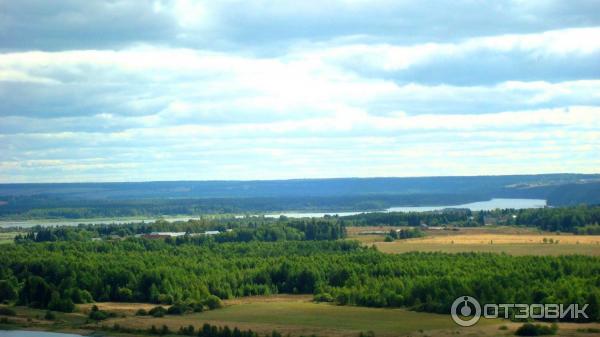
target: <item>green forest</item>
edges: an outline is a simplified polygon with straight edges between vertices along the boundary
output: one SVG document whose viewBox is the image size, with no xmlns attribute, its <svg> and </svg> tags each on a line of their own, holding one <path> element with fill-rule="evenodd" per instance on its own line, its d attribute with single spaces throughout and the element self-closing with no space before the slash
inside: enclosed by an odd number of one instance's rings
<svg viewBox="0 0 600 337">
<path fill-rule="evenodd" d="M 352 241 L 303 241 L 228 243 L 177 243 L 158 240 L 130 238 L 125 240 L 93 242 L 72 241 L 35 243 L 31 242 L 4 246 L 0 254 L 0 300 L 41 308 L 63 311 L 73 310 L 73 304 L 94 301 L 137 301 L 159 303 L 203 302 L 211 296 L 226 299 L 243 296 L 284 293 L 297 294 L 314 294 L 316 300 L 334 302 L 340 305 L 354 305 L 376 307 L 405 307 L 420 311 L 447 313 L 453 300 L 460 295 L 471 295 L 485 303 L 588 303 L 590 320 L 599 320 L 600 286 L 600 261 L 597 257 L 575 256 L 545 257 L 474 254 L 413 253 L 398 255 L 387 255 Z"/>
<path fill-rule="evenodd" d="M 176 222 L 161 221 L 113 225 L 85 225 L 20 229 L 12 244 L 4 244 L 0 253 L 0 302 L 71 313 L 76 304 L 107 301 L 128 302 L 145 302 L 171 306 L 168 310 L 208 310 L 220 307 L 221 300 L 258 295 L 287 294 L 312 294 L 315 301 L 344 305 L 372 307 L 401 307 L 416 311 L 447 314 L 453 301 L 459 296 L 470 295 L 484 303 L 543 303 L 588 304 L 586 321 L 600 321 L 600 258 L 592 256 L 517 256 L 483 253 L 422 253 L 388 254 L 346 239 L 347 228 L 354 226 L 399 226 L 400 231 L 389 231 L 389 241 L 426 235 L 418 227 L 423 224 L 452 227 L 480 226 L 491 219 L 503 225 L 532 227 L 547 231 L 597 235 L 600 219 L 600 207 L 580 206 L 575 207 L 475 212 L 460 209 L 418 213 L 366 213 L 346 217 L 328 216 L 321 218 L 268 218 L 260 216 L 232 217 L 223 216 Z M 142 235 L 155 232 L 181 232 L 181 236 L 150 239 Z M 209 236 L 206 231 L 219 231 Z"/>
</svg>

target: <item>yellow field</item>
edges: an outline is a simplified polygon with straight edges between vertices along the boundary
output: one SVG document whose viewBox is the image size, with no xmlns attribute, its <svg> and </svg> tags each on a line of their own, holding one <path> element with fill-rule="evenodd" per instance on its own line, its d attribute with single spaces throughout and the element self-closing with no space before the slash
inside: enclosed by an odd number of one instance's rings
<svg viewBox="0 0 600 337">
<path fill-rule="evenodd" d="M 560 244 L 556 245 L 544 244 L 441 244 L 435 243 L 425 244 L 394 242 L 392 243 L 378 242 L 373 244 L 381 251 L 385 253 L 429 252 L 461 253 L 470 252 L 495 253 L 502 253 L 519 256 L 530 255 L 548 256 L 569 255 L 581 255 L 600 256 L 600 247 L 593 245 Z"/>
<path fill-rule="evenodd" d="M 548 242 L 550 239 L 554 242 L 558 242 L 558 244 L 591 244 L 600 247 L 600 236 L 575 235 L 569 234 L 562 234 L 558 235 L 554 234 L 482 234 L 476 233 L 474 234 L 465 234 L 437 236 L 432 236 L 421 238 L 405 240 L 417 244 L 543 244 L 545 238 Z"/>
<path fill-rule="evenodd" d="M 464 228 L 452 230 L 426 230 L 427 237 L 388 242 L 384 242 L 384 235 L 362 234 L 373 230 L 388 231 L 393 227 L 355 227 L 348 230 L 349 238 L 359 241 L 367 245 L 375 245 L 380 251 L 388 253 L 403 253 L 416 251 L 431 252 L 439 251 L 452 253 L 469 252 L 480 252 L 503 253 L 515 255 L 554 255 L 577 254 L 600 256 L 600 236 L 547 233 L 534 229 L 510 227 L 494 227 Z"/>
</svg>

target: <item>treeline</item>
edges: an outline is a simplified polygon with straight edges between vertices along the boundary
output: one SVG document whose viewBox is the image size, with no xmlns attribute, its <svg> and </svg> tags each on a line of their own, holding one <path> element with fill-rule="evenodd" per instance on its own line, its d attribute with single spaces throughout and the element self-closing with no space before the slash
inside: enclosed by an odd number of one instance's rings
<svg viewBox="0 0 600 337">
<path fill-rule="evenodd" d="M 600 206 L 578 206 L 576 207 L 548 208 L 538 209 L 527 209 L 516 211 L 516 224 L 535 227 L 548 231 L 570 232 L 584 234 L 600 234 L 600 231 L 596 231 L 600 222 Z"/>
<path fill-rule="evenodd" d="M 564 232 L 579 234 L 600 234 L 600 206 L 579 206 L 575 207 L 526 209 L 519 210 L 507 209 L 473 212 L 467 209 L 449 209 L 441 211 L 415 212 L 364 213 L 350 216 L 326 216 L 322 218 L 310 218 L 296 219 L 283 217 L 271 218 L 256 216 L 239 218 L 233 217 L 210 217 L 194 220 L 170 222 L 163 220 L 147 223 L 88 225 L 53 227 L 33 227 L 27 232 L 16 237 L 16 242 L 27 241 L 45 242 L 50 241 L 81 241 L 93 238 L 125 237 L 154 232 L 184 232 L 192 234 L 215 230 L 223 233 L 212 238 L 202 237 L 182 237 L 178 241 L 202 243 L 213 240 L 217 242 L 277 241 L 286 240 L 333 240 L 345 237 L 347 226 L 378 226 L 417 227 L 421 225 L 465 227 L 482 226 L 486 224 L 528 226 L 547 231 Z"/>
<path fill-rule="evenodd" d="M 455 226 L 459 227 L 482 226 L 486 224 L 511 225 L 534 227 L 547 231 L 566 232 L 581 234 L 600 234 L 600 206 L 583 206 L 551 208 L 522 209 L 518 210 L 512 209 L 501 209 L 489 211 L 471 211 L 467 209 L 447 209 L 442 211 L 414 212 L 365 213 L 343 217 L 346 226 L 417 226 L 424 224 L 431 226 Z"/>
<path fill-rule="evenodd" d="M 19 245 L 5 245 L 0 253 L 0 300 L 48 309 L 54 297 L 66 302 L 105 301 L 128 301 L 162 303 L 203 302 L 211 295 L 224 299 L 243 296 L 284 293 L 297 294 L 314 294 L 316 299 L 335 302 L 341 305 L 355 305 L 377 307 L 406 307 L 427 312 L 448 313 L 452 302 L 459 296 L 468 295 L 475 297 L 482 303 L 569 303 L 589 304 L 587 313 L 591 320 L 599 321 L 600 283 L 600 261 L 598 257 L 576 256 L 545 257 L 531 256 L 520 257 L 492 254 L 466 254 L 416 253 L 397 255 L 387 255 L 349 241 L 302 241 L 231 243 L 199 245 L 188 244 L 174 245 L 162 241 L 133 239 L 111 242 L 79 242 L 27 243 Z"/>
<path fill-rule="evenodd" d="M 387 236 L 386 234 L 385 241 L 402 240 L 406 239 L 422 237 L 426 234 L 419 229 L 417 228 L 407 228 L 409 229 L 392 230 L 391 229 Z"/>
<path fill-rule="evenodd" d="M 344 222 L 336 218 L 286 219 L 288 218 L 272 219 L 260 218 L 255 220 L 251 219 L 230 219 L 226 221 L 212 220 L 190 220 L 186 222 L 169 222 L 162 220 L 151 223 L 138 223 L 115 225 L 80 225 L 76 227 L 65 226 L 57 227 L 48 227 L 36 226 L 24 233 L 18 234 L 15 238 L 15 243 L 34 242 L 77 241 L 87 241 L 93 238 L 109 238 L 118 237 L 122 238 L 155 232 L 184 232 L 188 234 L 169 241 L 177 244 L 190 243 L 202 244 L 209 242 L 216 242 L 221 243 L 230 242 L 269 241 L 300 240 L 336 240 L 346 237 L 346 230 Z M 218 235 L 197 235 L 209 230 L 220 231 Z"/>
<path fill-rule="evenodd" d="M 342 217 L 348 226 L 379 226 L 383 225 L 392 226 L 417 226 L 424 224 L 435 226 L 451 225 L 456 226 L 477 226 L 483 224 L 473 217 L 473 212 L 468 209 L 446 209 L 439 211 L 417 212 L 388 212 L 364 213 Z"/>
</svg>

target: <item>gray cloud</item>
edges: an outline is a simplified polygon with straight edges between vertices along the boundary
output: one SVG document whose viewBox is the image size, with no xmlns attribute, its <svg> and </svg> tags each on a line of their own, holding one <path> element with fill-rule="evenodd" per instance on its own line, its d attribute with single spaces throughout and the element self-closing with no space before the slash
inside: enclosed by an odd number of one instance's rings
<svg viewBox="0 0 600 337">
<path fill-rule="evenodd" d="M 398 71 L 393 73 L 381 74 L 383 78 L 390 78 L 399 83 L 421 83 L 434 85 L 449 84 L 466 86 L 475 84 L 480 85 L 491 85 L 506 81 L 548 81 L 557 82 L 577 80 L 595 79 L 600 78 L 600 50 L 589 55 L 570 55 L 549 57 L 530 55 L 515 52 L 505 53 L 487 50 L 454 57 L 449 57 L 418 65 L 404 71 Z"/>
<path fill-rule="evenodd" d="M 0 181 L 168 180 L 177 179 L 248 179 L 347 176 L 392 176 L 454 174 L 489 174 L 569 171 L 596 172 L 600 162 L 596 157 L 600 142 L 600 39 L 600 12 L 597 1 L 456 1 L 328 0 L 316 2 L 252 1 L 77 1 L 0 0 Z"/>
<path fill-rule="evenodd" d="M 50 50 L 119 48 L 132 43 L 166 41 L 177 34 L 177 25 L 173 18 L 153 11 L 152 1 L 142 0 L 81 1 L 75 0 L 48 1 L 38 0 L 0 0 L 0 50 Z"/>
<path fill-rule="evenodd" d="M 325 41 L 339 37 L 360 36 L 402 44 L 456 41 L 469 37 L 515 33 L 528 33 L 572 27 L 600 25 L 599 4 L 594 0 L 562 1 L 497 1 L 491 4 L 471 1 L 394 1 L 390 0 L 360 1 L 329 0 L 316 2 L 216 1 L 203 1 L 187 6 L 182 1 L 118 0 L 93 2 L 73 0 L 56 1 L 26 0 L 0 0 L 0 48 L 7 50 L 50 50 L 119 48 L 136 43 L 150 43 L 206 49 L 233 50 L 248 50 L 258 54 L 276 54 L 298 41 Z"/>
</svg>

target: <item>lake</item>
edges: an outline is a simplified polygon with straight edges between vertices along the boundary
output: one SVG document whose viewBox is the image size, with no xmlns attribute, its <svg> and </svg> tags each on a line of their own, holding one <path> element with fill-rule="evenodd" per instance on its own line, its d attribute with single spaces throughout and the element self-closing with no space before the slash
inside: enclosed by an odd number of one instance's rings
<svg viewBox="0 0 600 337">
<path fill-rule="evenodd" d="M 456 205 L 422 206 L 410 206 L 392 207 L 385 210 L 385 212 L 420 212 L 442 210 L 448 208 L 467 208 L 475 211 L 511 208 L 516 209 L 539 208 L 545 207 L 547 205 L 546 200 L 540 199 L 495 198 L 490 200 Z M 292 218 L 313 217 L 322 217 L 326 215 L 334 215 L 345 216 L 371 212 L 333 212 L 313 213 L 291 212 L 282 212 L 284 213 L 279 213 L 264 215 L 267 217 L 278 217 L 282 215 Z"/>
<path fill-rule="evenodd" d="M 49 332 L 35 331 L 22 331 L 16 330 L 8 331 L 0 330 L 0 337 L 81 337 L 81 335 L 70 334 L 58 333 Z"/>
<path fill-rule="evenodd" d="M 473 211 L 486 210 L 491 210 L 499 208 L 512 208 L 516 209 L 539 208 L 546 206 L 546 200 L 540 199 L 511 199 L 496 198 L 489 200 L 457 205 L 421 206 L 409 206 L 391 207 L 384 212 L 419 212 L 439 210 L 447 208 L 468 208 Z M 158 218 L 128 219 L 117 218 L 113 219 L 92 219 L 70 220 L 41 220 L 19 221 L 1 221 L 0 226 L 5 228 L 12 227 L 21 227 L 25 228 L 39 225 L 44 226 L 76 226 L 79 224 L 121 224 L 135 222 L 152 222 L 158 219 Z M 292 218 L 315 217 L 323 217 L 326 215 L 334 215 L 345 216 L 363 213 L 370 213 L 369 211 L 355 212 L 338 212 L 332 211 L 330 212 L 286 212 L 267 214 L 264 216 L 274 218 L 283 215 Z M 172 217 L 168 218 L 161 218 L 171 222 L 176 221 L 187 221 L 191 219 L 198 219 L 201 217 Z"/>
</svg>

